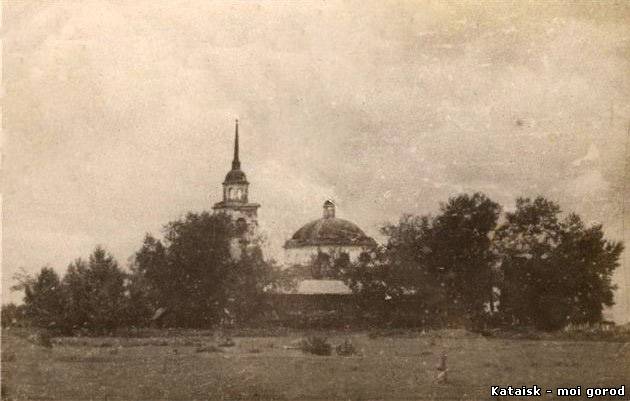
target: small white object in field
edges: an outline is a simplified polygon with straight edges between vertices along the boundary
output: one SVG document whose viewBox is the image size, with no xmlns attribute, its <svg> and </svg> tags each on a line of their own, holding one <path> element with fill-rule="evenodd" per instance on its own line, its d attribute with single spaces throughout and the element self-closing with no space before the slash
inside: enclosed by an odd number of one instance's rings
<svg viewBox="0 0 630 401">
<path fill-rule="evenodd" d="M 447 371 L 449 370 L 443 370 L 445 371 L 440 371 L 436 377 L 436 382 L 439 383 L 445 383 L 447 380 Z"/>
<path fill-rule="evenodd" d="M 445 383 L 447 380 L 447 374 L 448 370 L 446 362 L 447 356 L 445 353 L 441 355 L 439 364 L 437 366 L 438 373 L 436 377 L 436 382 L 439 383 Z"/>
</svg>

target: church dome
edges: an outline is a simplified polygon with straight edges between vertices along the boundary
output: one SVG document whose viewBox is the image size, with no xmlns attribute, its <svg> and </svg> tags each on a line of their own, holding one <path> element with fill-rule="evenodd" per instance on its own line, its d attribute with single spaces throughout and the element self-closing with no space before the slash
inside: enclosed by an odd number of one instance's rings
<svg viewBox="0 0 630 401">
<path fill-rule="evenodd" d="M 372 245 L 373 240 L 369 237 L 355 224 L 347 220 L 338 218 L 322 218 L 306 224 L 295 233 L 289 241 L 287 241 L 286 247 L 296 247 L 312 245 L 354 245 L 363 246 Z"/>
<path fill-rule="evenodd" d="M 244 172 L 242 170 L 238 169 L 232 169 L 226 175 L 224 183 L 247 183 L 246 176 Z"/>
<path fill-rule="evenodd" d="M 357 225 L 347 220 L 334 217 L 334 205 L 331 201 L 327 201 L 324 205 L 324 217 L 310 222 L 305 225 L 295 232 L 291 239 L 286 242 L 285 248 L 296 248 L 304 246 L 318 246 L 322 245 L 343 246 L 370 246 L 374 244 L 374 240 L 366 235 Z"/>
</svg>

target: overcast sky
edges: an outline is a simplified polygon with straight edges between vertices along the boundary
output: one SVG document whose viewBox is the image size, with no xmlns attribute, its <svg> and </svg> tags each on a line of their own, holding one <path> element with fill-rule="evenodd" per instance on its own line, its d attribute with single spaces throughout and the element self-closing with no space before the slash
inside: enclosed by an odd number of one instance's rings
<svg viewBox="0 0 630 401">
<path fill-rule="evenodd" d="M 31 273 L 48 264 L 63 272 L 69 262 L 102 244 L 125 266 L 147 231 L 159 235 L 163 224 L 190 211 L 209 210 L 221 197 L 221 184 L 230 164 L 235 117 L 240 119 L 242 165 L 251 183 L 250 200 L 263 204 L 258 215 L 270 241 L 270 254 L 276 254 L 284 240 L 303 224 L 320 216 L 322 202 L 330 196 L 338 203 L 338 216 L 352 220 L 373 236 L 384 221 L 396 221 L 402 213 L 434 213 L 442 200 L 461 192 L 482 191 L 510 210 L 516 197 L 543 195 L 558 202 L 564 211 L 577 211 L 588 222 L 603 222 L 608 238 L 617 240 L 630 238 L 630 186 L 624 179 L 630 106 L 630 2 L 585 2 L 578 4 L 516 3 L 388 2 L 146 2 L 134 1 L 28 2 L 4 1 L 3 80 L 3 301 L 20 299 L 9 292 L 10 278 L 21 266 Z M 621 288 L 615 313 L 618 320 L 629 319 L 628 292 Z M 618 285 L 629 286 L 630 274 L 617 274 Z M 630 257 L 625 252 L 625 268 L 630 270 Z"/>
</svg>

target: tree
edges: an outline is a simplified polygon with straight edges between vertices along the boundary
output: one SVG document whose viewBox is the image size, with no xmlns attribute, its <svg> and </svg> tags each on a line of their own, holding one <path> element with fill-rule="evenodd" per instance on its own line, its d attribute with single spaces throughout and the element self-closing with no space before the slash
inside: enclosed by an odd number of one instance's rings
<svg viewBox="0 0 630 401">
<path fill-rule="evenodd" d="M 63 280 L 65 294 L 67 322 L 74 330 L 82 328 L 93 332 L 102 333 L 110 331 L 129 323 L 128 309 L 129 305 L 125 287 L 126 275 L 119 267 L 115 259 L 100 247 L 96 247 L 87 262 L 79 258 L 70 264 Z"/>
<path fill-rule="evenodd" d="M 144 245 L 136 254 L 134 266 L 134 280 L 142 280 L 147 286 L 147 297 L 152 308 L 166 308 L 170 313 L 169 325 L 188 327 L 209 327 L 221 321 L 227 311 L 236 315 L 236 320 L 245 320 L 257 312 L 258 296 L 271 281 L 273 267 L 263 260 L 258 240 L 249 236 L 226 215 L 203 213 L 189 213 L 182 219 L 168 223 L 165 227 L 164 245 L 150 236 L 145 237 Z M 239 257 L 232 257 L 234 252 Z"/>
<path fill-rule="evenodd" d="M 517 199 L 515 212 L 506 213 L 506 221 L 497 231 L 495 245 L 501 259 L 500 310 L 515 325 L 533 326 L 545 330 L 559 329 L 569 323 L 593 323 L 601 320 L 603 307 L 613 305 L 613 287 L 611 280 L 623 248 L 622 244 L 605 240 L 601 224 L 587 228 L 577 214 L 570 214 L 564 219 L 560 218 L 560 206 L 540 196 L 533 200 L 526 198 Z"/>
<path fill-rule="evenodd" d="M 614 303 L 613 297 L 616 287 L 612 283 L 612 276 L 615 270 L 619 265 L 619 259 L 624 247 L 621 243 L 607 241 L 604 237 L 602 224 L 586 227 L 577 214 L 571 214 L 563 221 L 561 241 L 556 253 L 557 264 L 569 266 L 571 279 L 566 284 L 567 298 L 572 301 L 568 319 L 572 323 L 578 324 L 600 322 L 603 318 L 602 314 L 603 306 L 611 307 Z"/>
<path fill-rule="evenodd" d="M 387 278 L 388 296 L 395 297 L 404 294 L 414 294 L 437 303 L 446 303 L 446 296 L 442 279 L 438 270 L 431 262 L 430 256 L 433 251 L 430 247 L 433 225 L 433 219 L 428 216 L 403 215 L 397 225 L 388 225 L 383 227 L 381 231 L 388 237 L 384 250 L 384 255 L 376 258 L 379 260 L 386 260 L 387 267 L 381 269 L 388 272 Z"/>
<path fill-rule="evenodd" d="M 128 288 L 131 320 L 139 324 L 147 323 L 156 310 L 164 306 L 162 295 L 168 293 L 172 284 L 169 279 L 169 273 L 167 269 L 166 256 L 166 249 L 160 240 L 156 239 L 148 233 L 145 236 L 142 247 L 135 253 L 133 261 L 130 267 L 131 271 Z"/>
<path fill-rule="evenodd" d="M 229 218 L 222 215 L 198 214 L 188 213 L 184 219 L 169 223 L 166 227 L 165 239 L 167 243 L 165 273 L 156 273 L 154 277 L 166 278 L 167 282 L 161 283 L 154 281 L 168 310 L 177 317 L 176 324 L 191 327 L 207 327 L 218 321 L 222 315 L 226 300 L 221 291 L 220 285 L 229 271 L 230 255 L 230 238 L 234 236 Z"/>
<path fill-rule="evenodd" d="M 279 273 L 272 264 L 265 261 L 260 246 L 255 246 L 247 252 L 243 252 L 240 258 L 232 262 L 222 284 L 223 298 L 220 302 L 231 314 L 236 323 L 242 323 L 254 320 L 266 311 L 266 306 L 264 294 L 265 290 L 270 289 L 277 283 Z"/>
<path fill-rule="evenodd" d="M 440 214 L 434 218 L 424 244 L 429 250 L 427 260 L 433 274 L 437 274 L 443 280 L 448 298 L 455 310 L 473 319 L 480 316 L 486 307 L 493 305 L 493 267 L 496 261 L 493 253 L 491 236 L 496 227 L 501 207 L 482 193 L 476 193 L 471 196 L 466 194 L 450 198 L 446 204 L 441 205 Z"/>
<path fill-rule="evenodd" d="M 361 254 L 356 262 L 341 270 L 343 279 L 357 296 L 361 309 L 374 318 L 375 322 L 391 325 L 433 325 L 442 322 L 443 306 L 446 300 L 444 288 L 428 261 L 430 250 L 427 245 L 432 225 L 432 218 L 424 216 L 403 215 L 397 224 L 386 225 L 380 230 L 388 238 L 384 247 L 376 247 Z"/>
<path fill-rule="evenodd" d="M 398 288 L 398 293 L 412 293 L 427 300 L 424 308 L 429 308 L 432 314 L 449 314 L 453 323 L 461 317 L 474 320 L 482 315 L 486 306 L 493 304 L 493 270 L 495 259 L 492 253 L 492 243 L 491 236 L 496 226 L 501 207 L 481 193 L 470 195 L 465 194 L 450 198 L 447 203 L 441 205 L 439 213 L 436 217 L 404 215 L 398 224 L 384 227 L 383 232 L 388 238 L 386 246 L 386 258 L 391 265 L 388 283 L 389 289 Z"/>
<path fill-rule="evenodd" d="M 22 284 L 25 294 L 24 300 L 25 308 L 25 314 L 32 324 L 38 327 L 56 329 L 62 327 L 64 315 L 63 302 L 63 292 L 58 274 L 51 267 L 44 267 L 34 279 L 27 279 Z"/>
<path fill-rule="evenodd" d="M 389 321 L 393 307 L 392 299 L 397 298 L 402 294 L 402 287 L 395 285 L 395 277 L 391 270 L 392 265 L 388 259 L 385 248 L 377 246 L 370 250 L 361 254 L 356 262 L 349 264 L 339 275 L 350 288 L 357 298 L 357 303 L 367 318 L 372 317 L 375 323 L 384 323 Z"/>
<path fill-rule="evenodd" d="M 25 324 L 25 305 L 17 305 L 13 303 L 9 303 L 1 305 L 1 311 L 0 322 L 3 328 L 4 327 L 19 326 Z"/>
</svg>

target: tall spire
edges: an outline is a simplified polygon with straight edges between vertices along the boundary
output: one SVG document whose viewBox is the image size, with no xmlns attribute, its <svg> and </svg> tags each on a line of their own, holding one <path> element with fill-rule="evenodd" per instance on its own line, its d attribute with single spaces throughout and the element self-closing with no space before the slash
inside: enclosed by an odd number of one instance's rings
<svg viewBox="0 0 630 401">
<path fill-rule="evenodd" d="M 239 142 L 238 123 L 238 119 L 236 119 L 235 132 L 234 153 L 234 157 L 232 163 L 232 170 L 239 170 L 240 168 L 239 153 Z"/>
</svg>

